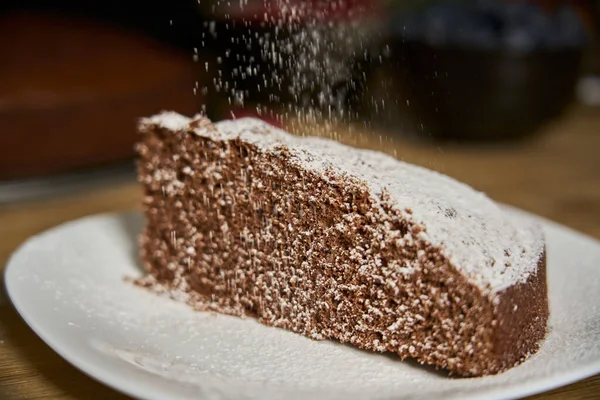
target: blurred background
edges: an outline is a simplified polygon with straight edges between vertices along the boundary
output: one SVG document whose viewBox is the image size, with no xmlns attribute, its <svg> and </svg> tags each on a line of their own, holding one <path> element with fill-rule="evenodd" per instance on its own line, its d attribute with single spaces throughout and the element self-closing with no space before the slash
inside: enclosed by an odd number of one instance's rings
<svg viewBox="0 0 600 400">
<path fill-rule="evenodd" d="M 297 132 L 330 136 L 348 144 L 377 150 L 457 178 L 500 202 L 514 205 L 600 239 L 600 0 L 199 0 L 18 0 L 0 1 L 0 271 L 14 250 L 33 234 L 84 216 L 138 209 L 141 196 L 134 165 L 137 119 L 166 109 L 189 115 L 204 111 L 213 120 L 252 115 Z M 87 399 L 126 398 L 80 373 L 55 354 L 27 327 L 3 295 L 0 282 L 0 398 L 18 398 Z M 600 375 L 532 400 L 593 398 L 600 390 Z"/>
<path fill-rule="evenodd" d="M 499 145 L 537 139 L 547 126 L 575 107 L 586 107 L 588 114 L 600 105 L 600 0 L 425 0 L 333 1 L 306 0 L 225 2 L 202 0 L 139 1 L 12 1 L 0 5 L 0 80 L 0 202 L 72 185 L 132 176 L 133 145 L 136 140 L 135 120 L 167 108 L 189 115 L 204 111 L 212 120 L 251 115 L 290 127 L 324 123 L 356 127 L 364 135 L 422 142 L 439 149 L 450 144 L 464 146 Z M 264 49 L 270 44 L 291 48 L 274 56 Z M 298 52 L 304 54 L 305 69 L 292 68 L 292 62 L 298 63 Z M 315 48 L 315 36 L 305 32 L 317 33 L 329 44 Z M 304 11 L 290 18 L 290 5 Z M 308 65 L 316 58 L 318 65 Z"/>
</svg>

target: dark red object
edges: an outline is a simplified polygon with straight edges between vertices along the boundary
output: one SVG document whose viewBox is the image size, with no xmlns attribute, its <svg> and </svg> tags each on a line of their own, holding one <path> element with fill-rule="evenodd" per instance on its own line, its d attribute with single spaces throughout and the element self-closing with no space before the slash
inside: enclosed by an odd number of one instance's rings
<svg viewBox="0 0 600 400">
<path fill-rule="evenodd" d="M 135 130 L 137 118 L 166 109 L 176 110 L 184 114 L 193 114 L 199 109 L 193 91 L 198 75 L 190 54 L 181 53 L 141 35 L 94 21 L 66 16 L 22 13 L 5 15 L 0 20 L 0 36 L 7 40 L 0 41 L 0 127 L 0 180 L 34 177 L 126 161 L 133 158 L 133 145 L 138 140 Z"/>
</svg>

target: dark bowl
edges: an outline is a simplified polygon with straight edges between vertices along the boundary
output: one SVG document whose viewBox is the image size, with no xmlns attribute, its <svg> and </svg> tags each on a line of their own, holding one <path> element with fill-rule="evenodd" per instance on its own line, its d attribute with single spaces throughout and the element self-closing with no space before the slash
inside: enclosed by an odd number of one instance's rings
<svg viewBox="0 0 600 400">
<path fill-rule="evenodd" d="M 579 49 L 546 50 L 524 53 L 470 49 L 449 46 L 437 47 L 415 42 L 404 42 L 400 40 L 391 41 L 389 58 L 371 71 L 367 98 L 373 97 L 376 101 L 384 102 L 385 106 L 378 104 L 377 112 L 372 115 L 374 125 L 414 132 L 440 139 L 475 141 L 513 139 L 529 136 L 538 131 L 541 126 L 559 116 L 573 98 L 576 82 L 579 75 L 583 52 Z"/>
</svg>

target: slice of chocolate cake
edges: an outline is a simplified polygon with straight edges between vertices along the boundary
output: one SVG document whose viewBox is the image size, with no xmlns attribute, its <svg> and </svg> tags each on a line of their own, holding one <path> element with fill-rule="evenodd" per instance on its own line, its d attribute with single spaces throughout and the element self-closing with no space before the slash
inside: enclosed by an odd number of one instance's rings
<svg viewBox="0 0 600 400">
<path fill-rule="evenodd" d="M 482 194 L 446 176 L 402 162 L 381 153 L 351 148 L 327 139 L 295 137 L 253 118 L 212 124 L 201 116 L 193 119 L 166 112 L 140 121 L 139 178 L 144 188 L 143 205 L 148 224 L 141 238 L 141 255 L 149 274 L 139 282 L 186 302 L 198 309 L 256 318 L 267 325 L 283 328 L 318 340 L 332 339 L 370 350 L 392 352 L 466 376 L 498 373 L 517 364 L 536 351 L 545 335 L 548 315 L 544 238 L 537 223 L 504 210 Z"/>
</svg>

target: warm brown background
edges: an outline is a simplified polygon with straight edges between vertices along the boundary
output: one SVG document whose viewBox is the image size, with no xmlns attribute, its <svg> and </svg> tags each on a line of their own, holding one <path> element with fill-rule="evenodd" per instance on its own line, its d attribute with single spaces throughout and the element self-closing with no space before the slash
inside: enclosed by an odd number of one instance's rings
<svg viewBox="0 0 600 400">
<path fill-rule="evenodd" d="M 345 141 L 394 153 L 403 159 L 435 169 L 462 180 L 487 193 L 494 198 L 554 220 L 600 239 L 600 110 L 588 108 L 577 108 L 570 111 L 565 118 L 549 126 L 538 139 L 528 143 L 485 148 L 477 147 L 444 148 L 421 145 L 369 135 L 348 134 L 341 137 Z M 12 308 L 7 299 L 0 293 L 0 399 L 70 399 L 125 399 L 127 398 L 87 377 L 64 361 L 41 341 L 24 323 Z M 136 208 L 140 194 L 135 182 L 93 189 L 68 196 L 0 207 L 0 266 L 4 265 L 11 252 L 28 237 L 62 222 L 90 214 Z M 600 398 L 600 375 L 536 397 L 535 399 L 555 400 L 593 399 Z"/>
<path fill-rule="evenodd" d="M 139 116 L 155 113 L 163 109 L 175 109 L 187 114 L 193 114 L 199 110 L 198 100 L 193 91 L 196 80 L 201 78 L 189 52 L 178 49 L 128 28 L 122 28 L 88 18 L 45 12 L 16 11 L 0 15 L 0 161 L 0 181 L 36 177 L 42 175 L 67 172 L 83 167 L 108 165 L 130 160 L 135 139 L 135 121 Z"/>
</svg>

